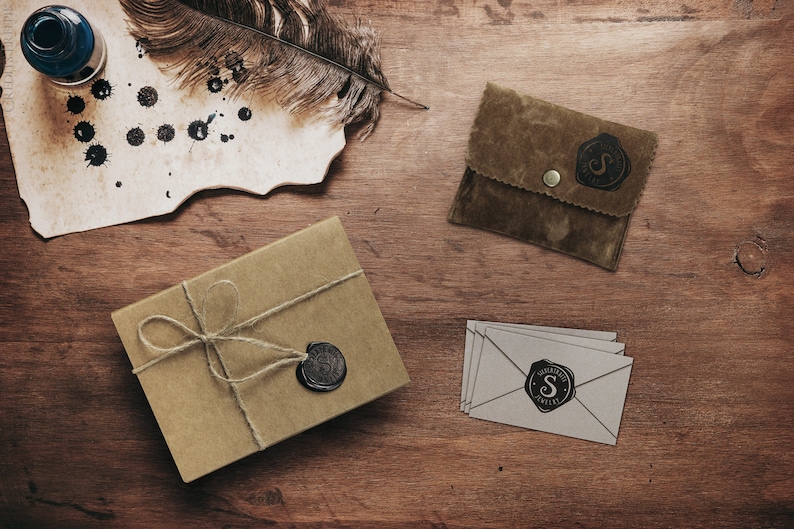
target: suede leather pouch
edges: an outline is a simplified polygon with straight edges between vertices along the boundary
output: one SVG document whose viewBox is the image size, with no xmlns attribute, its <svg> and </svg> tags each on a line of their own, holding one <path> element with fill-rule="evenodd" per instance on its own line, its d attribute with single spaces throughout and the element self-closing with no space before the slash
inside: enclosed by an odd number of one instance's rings
<svg viewBox="0 0 794 529">
<path fill-rule="evenodd" d="M 479 227 L 530 242 L 586 260 L 610 270 L 616 270 L 628 228 L 631 214 L 635 209 L 645 184 L 656 149 L 657 137 L 655 133 L 606 121 L 524 95 L 488 82 L 470 134 L 466 159 L 467 166 L 448 217 L 451 222 Z"/>
</svg>

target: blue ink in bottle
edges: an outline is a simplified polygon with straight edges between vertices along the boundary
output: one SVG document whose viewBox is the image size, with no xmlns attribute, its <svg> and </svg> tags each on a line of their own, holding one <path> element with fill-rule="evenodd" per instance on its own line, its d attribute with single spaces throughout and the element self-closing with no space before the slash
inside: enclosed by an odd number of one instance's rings
<svg viewBox="0 0 794 529">
<path fill-rule="evenodd" d="M 39 9 L 30 15 L 23 26 L 20 39 L 23 54 L 32 67 L 59 85 L 70 86 L 80 85 L 92 79 L 101 72 L 106 60 L 106 49 L 103 37 L 87 20 L 84 16 L 69 7 L 54 5 Z"/>
</svg>

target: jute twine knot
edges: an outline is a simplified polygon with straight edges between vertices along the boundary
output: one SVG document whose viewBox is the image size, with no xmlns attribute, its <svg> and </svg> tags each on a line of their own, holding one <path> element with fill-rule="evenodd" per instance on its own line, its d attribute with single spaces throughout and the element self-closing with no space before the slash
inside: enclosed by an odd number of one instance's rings
<svg viewBox="0 0 794 529">
<path fill-rule="evenodd" d="M 175 318 L 160 314 L 149 316 L 141 321 L 138 326 L 138 335 L 143 345 L 159 355 L 131 371 L 136 375 L 169 358 L 187 351 L 203 343 L 206 362 L 213 377 L 229 384 L 238 405 L 246 421 L 259 450 L 264 450 L 266 445 L 251 418 L 240 393 L 238 385 L 263 375 L 282 366 L 298 363 L 307 358 L 307 353 L 266 341 L 241 335 L 242 330 L 251 327 L 273 315 L 283 311 L 362 274 L 363 270 L 359 269 L 267 310 L 240 323 L 235 324 L 240 307 L 240 294 L 235 284 L 228 280 L 220 280 L 209 286 L 204 295 L 200 311 L 190 292 L 186 281 L 180 283 L 195 320 L 199 328 L 199 332 L 194 330 Z M 225 342 L 249 344 L 259 349 L 276 351 L 283 354 L 282 357 L 267 363 L 258 370 L 241 378 L 231 378 L 218 345 Z M 218 307 L 208 307 L 211 290 L 224 286 L 231 288 L 234 299 L 233 311 L 219 331 L 207 331 L 207 311 Z M 184 332 L 184 340 L 173 346 L 163 347 L 156 345 L 147 334 L 146 327 L 153 322 L 162 322 Z"/>
</svg>

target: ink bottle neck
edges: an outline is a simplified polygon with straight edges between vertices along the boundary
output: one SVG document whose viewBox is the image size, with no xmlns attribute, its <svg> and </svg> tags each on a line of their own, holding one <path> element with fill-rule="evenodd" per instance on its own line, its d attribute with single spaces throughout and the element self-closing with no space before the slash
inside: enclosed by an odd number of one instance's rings
<svg viewBox="0 0 794 529">
<path fill-rule="evenodd" d="M 105 47 L 102 37 L 82 15 L 73 9 L 62 6 L 49 6 L 38 10 L 29 16 L 22 29 L 20 41 L 23 54 L 31 66 L 57 83 L 63 85 L 72 86 L 81 84 L 95 77 L 103 68 L 106 56 Z"/>
</svg>

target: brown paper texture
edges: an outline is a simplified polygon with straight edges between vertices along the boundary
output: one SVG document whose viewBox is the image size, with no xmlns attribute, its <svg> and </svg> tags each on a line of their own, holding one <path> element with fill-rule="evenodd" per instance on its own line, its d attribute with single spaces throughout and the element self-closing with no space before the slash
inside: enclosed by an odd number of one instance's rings
<svg viewBox="0 0 794 529">
<path fill-rule="evenodd" d="M 408 383 L 409 378 L 364 275 L 362 274 L 278 313 L 255 325 L 246 335 L 304 352 L 311 341 L 327 341 L 339 347 L 347 362 L 347 376 L 340 388 L 328 393 L 317 393 L 304 388 L 295 377 L 295 363 L 237 385 L 245 405 L 267 447 L 380 397 Z M 202 346 L 198 346 L 149 367 L 137 375 L 184 481 L 188 482 L 259 450 L 229 384 L 212 376 Z M 186 282 L 199 307 L 209 286 L 220 280 L 233 281 L 240 293 L 241 306 L 236 318 L 239 323 L 360 269 L 359 265 L 338 218 L 334 217 L 244 256 Z M 134 369 L 158 355 L 144 346 L 138 337 L 138 325 L 146 317 L 157 314 L 173 317 L 197 332 L 198 328 L 181 286 L 175 286 L 113 313 L 112 317 Z M 229 342 L 220 345 L 230 378 L 241 378 L 256 371 L 274 355 L 243 344 Z M 164 326 L 152 330 L 158 344 L 176 345 L 183 337 Z"/>
<path fill-rule="evenodd" d="M 191 90 L 177 89 L 171 75 L 160 70 L 165 64 L 154 62 L 128 33 L 125 17 L 117 1 L 96 2 L 73 0 L 67 4 L 83 14 L 105 39 L 108 63 L 98 78 L 109 82 L 109 92 L 99 92 L 102 98 L 94 96 L 92 82 L 73 88 L 60 88 L 29 66 L 21 52 L 19 37 L 24 22 L 33 11 L 49 3 L 35 0 L 13 0 L 2 9 L 3 30 L 0 36 L 5 46 L 6 64 L 0 82 L 3 91 L 0 98 L 20 195 L 28 207 L 32 228 L 45 238 L 123 223 L 173 212 L 190 196 L 202 189 L 231 188 L 262 195 L 283 184 L 314 184 L 322 181 L 331 162 L 345 146 L 344 130 L 326 123 L 292 116 L 265 98 L 247 93 L 236 99 L 228 95 L 233 82 L 231 70 L 221 66 L 217 77 L 207 79 L 208 85 Z M 166 141 L 157 138 L 161 127 L 172 127 L 173 139 Z M 80 100 L 86 107 L 78 113 L 70 111 L 69 102 Z M 82 140 L 78 140 L 74 129 L 82 123 Z M 86 160 L 90 148 L 95 149 L 91 161 Z M 131 144 L 127 136 L 132 132 L 137 139 Z M 106 154 L 96 155 L 99 145 Z M 152 88 L 158 97 L 152 104 Z M 138 98 L 144 88 L 148 97 Z"/>
</svg>

